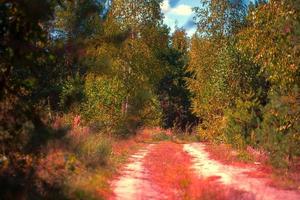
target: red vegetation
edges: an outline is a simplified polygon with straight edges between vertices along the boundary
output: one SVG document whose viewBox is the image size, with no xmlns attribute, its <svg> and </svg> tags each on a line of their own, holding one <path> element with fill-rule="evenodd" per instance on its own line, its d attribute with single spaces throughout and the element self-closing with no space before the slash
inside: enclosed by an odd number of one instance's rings
<svg viewBox="0 0 300 200">
<path fill-rule="evenodd" d="M 113 150 L 113 154 L 117 156 L 128 155 L 130 155 L 134 153 L 142 146 L 143 146 L 143 142 L 150 140 L 152 138 L 151 133 L 156 130 L 154 129 L 140 129 L 136 135 L 136 136 L 129 138 L 125 140 L 123 139 L 115 141 L 112 145 Z"/>
<path fill-rule="evenodd" d="M 276 169 L 269 164 L 266 154 L 258 152 L 251 148 L 247 147 L 247 152 L 251 157 L 251 162 L 243 162 L 239 159 L 237 155 L 238 153 L 231 148 L 230 145 L 224 145 L 226 144 L 218 145 L 209 144 L 205 146 L 205 151 L 209 152 L 210 158 L 218 161 L 224 164 L 233 166 L 242 167 L 252 167 L 257 169 L 254 171 L 244 173 L 250 177 L 255 178 L 264 178 L 268 179 L 268 185 L 280 189 L 291 189 L 296 190 L 300 187 L 299 182 L 300 184 L 300 161 L 296 162 L 299 165 L 294 165 L 294 167 L 288 170 L 280 169 Z"/>
<path fill-rule="evenodd" d="M 156 185 L 160 188 L 161 199 L 217 199 L 242 199 L 240 198 L 246 194 L 243 192 L 224 187 L 218 183 L 218 177 L 211 177 L 207 179 L 201 179 L 194 174 L 190 168 L 191 164 L 191 159 L 189 155 L 183 151 L 182 146 L 180 145 L 169 142 L 164 142 L 155 146 L 153 150 L 146 156 L 145 161 L 145 166 L 149 173 L 149 178 L 151 182 Z"/>
<path fill-rule="evenodd" d="M 212 144 L 208 144 L 206 145 L 205 146 L 205 151 L 209 152 L 209 157 L 214 160 L 216 160 L 224 164 L 241 167 L 246 167 L 251 165 L 248 163 L 242 162 L 237 158 L 238 153 L 231 148 L 230 145 L 225 144 L 217 145 Z"/>
</svg>

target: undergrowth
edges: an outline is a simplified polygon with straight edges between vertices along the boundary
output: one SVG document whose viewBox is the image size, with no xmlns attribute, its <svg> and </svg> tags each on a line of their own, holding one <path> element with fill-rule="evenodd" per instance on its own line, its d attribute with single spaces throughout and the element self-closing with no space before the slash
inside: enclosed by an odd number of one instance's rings
<svg viewBox="0 0 300 200">
<path fill-rule="evenodd" d="M 128 159 L 128 156 L 138 149 L 140 145 L 135 141 L 135 137 L 124 139 L 116 138 L 100 131 L 94 131 L 88 127 L 82 126 L 78 126 L 72 128 L 58 139 L 49 140 L 45 146 L 40 149 L 41 154 L 34 157 L 24 157 L 21 155 L 16 158 L 16 163 L 15 168 L 20 170 L 20 178 L 15 177 L 15 185 L 8 185 L 4 182 L 9 188 L 24 188 L 24 186 L 17 186 L 16 184 L 18 179 L 22 185 L 24 180 L 33 183 L 26 186 L 25 191 L 21 190 L 13 195 L 13 191 L 7 191 L 7 194 L 3 194 L 6 199 L 17 199 L 21 198 L 30 199 L 70 199 L 81 200 L 106 199 L 113 193 L 110 189 L 109 180 L 117 173 L 117 169 Z M 61 122 L 55 122 L 54 128 L 58 130 L 67 124 L 64 120 Z M 6 172 L 8 177 L 13 175 L 9 173 L 9 169 L 5 169 L 0 165 L 2 172 Z M 10 162 L 7 166 L 13 166 Z M 16 173 L 15 169 L 11 173 Z M 26 191 L 30 189 L 30 193 Z"/>
<path fill-rule="evenodd" d="M 183 151 L 182 146 L 168 141 L 166 141 L 158 144 L 145 158 L 145 164 L 149 172 L 151 183 L 161 189 L 159 192 L 161 199 L 184 199 L 188 200 L 205 199 L 209 200 L 212 199 L 220 200 L 227 199 L 242 199 L 245 197 L 249 197 L 247 193 L 235 190 L 229 188 L 225 188 L 216 182 L 215 179 L 203 179 L 199 177 L 190 170 L 191 162 L 191 157 L 187 153 Z"/>
</svg>

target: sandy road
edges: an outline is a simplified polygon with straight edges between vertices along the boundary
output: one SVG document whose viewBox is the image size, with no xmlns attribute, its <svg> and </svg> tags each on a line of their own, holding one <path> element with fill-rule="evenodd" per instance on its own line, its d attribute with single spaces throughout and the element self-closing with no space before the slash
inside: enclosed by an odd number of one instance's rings
<svg viewBox="0 0 300 200">
<path fill-rule="evenodd" d="M 148 174 L 147 170 L 143 165 L 143 160 L 144 158 L 152 148 L 155 144 L 149 144 L 146 148 L 142 149 L 130 157 L 129 163 L 122 169 L 120 177 L 112 182 L 111 186 L 112 186 L 114 192 L 114 196 L 110 199 L 121 200 L 138 200 L 157 199 L 158 194 L 156 191 L 155 187 L 148 179 Z"/>
<path fill-rule="evenodd" d="M 248 192 L 244 199 L 269 200 L 296 200 L 300 199 L 300 194 L 294 191 L 282 190 L 273 187 L 267 186 L 267 180 L 262 178 L 252 178 L 247 175 L 248 172 L 252 172 L 256 170 L 255 168 L 244 168 L 233 166 L 225 165 L 215 160 L 210 159 L 208 153 L 204 150 L 205 148 L 204 144 L 198 143 L 194 143 L 192 144 L 185 144 L 183 148 L 188 153 L 193 157 L 193 166 L 191 166 L 191 169 L 196 171 L 200 179 L 201 178 L 205 178 L 213 176 L 219 177 L 217 181 L 227 186 L 231 187 Z"/>
<path fill-rule="evenodd" d="M 259 200 L 296 200 L 300 199 L 300 195 L 298 192 L 278 189 L 268 186 L 266 178 L 254 178 L 247 175 L 248 172 L 252 172 L 256 170 L 255 168 L 245 168 L 226 165 L 216 160 L 210 159 L 208 152 L 206 152 L 204 144 L 200 143 L 182 144 L 183 151 L 187 153 L 191 158 L 192 163 L 188 170 L 192 171 L 196 175 L 198 179 L 205 179 L 210 177 L 214 177 L 214 180 L 225 187 L 232 188 L 241 191 L 245 191 L 245 195 L 238 198 L 239 199 L 252 200 L 254 199 Z M 151 144 L 130 157 L 130 161 L 120 172 L 121 176 L 115 180 L 112 181 L 111 186 L 115 195 L 110 199 L 131 200 L 135 200 L 168 199 L 168 197 L 164 197 L 159 191 L 171 189 L 173 188 L 159 188 L 149 177 L 149 171 L 145 164 L 145 158 L 154 148 L 156 144 Z M 199 198 L 190 198 L 194 200 Z"/>
</svg>

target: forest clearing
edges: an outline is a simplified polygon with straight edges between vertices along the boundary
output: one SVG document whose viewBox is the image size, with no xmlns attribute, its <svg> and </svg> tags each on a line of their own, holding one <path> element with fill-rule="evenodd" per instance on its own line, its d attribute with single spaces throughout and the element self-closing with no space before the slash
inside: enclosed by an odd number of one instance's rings
<svg viewBox="0 0 300 200">
<path fill-rule="evenodd" d="M 219 200 L 235 199 L 256 200 L 300 200 L 300 0 L 0 0 L 0 200 L 83 200 L 114 199 Z"/>
</svg>

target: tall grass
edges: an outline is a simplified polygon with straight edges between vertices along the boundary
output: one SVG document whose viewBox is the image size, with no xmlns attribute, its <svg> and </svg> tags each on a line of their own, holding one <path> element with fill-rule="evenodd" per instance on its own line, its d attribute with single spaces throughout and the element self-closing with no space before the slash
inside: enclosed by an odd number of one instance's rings
<svg viewBox="0 0 300 200">
<path fill-rule="evenodd" d="M 79 143 L 76 153 L 78 155 L 79 159 L 83 161 L 87 166 L 91 167 L 95 167 L 101 165 L 105 165 L 107 164 L 109 159 L 112 152 L 112 149 L 111 142 L 108 138 L 104 137 L 99 134 L 92 134 L 85 138 Z"/>
</svg>

